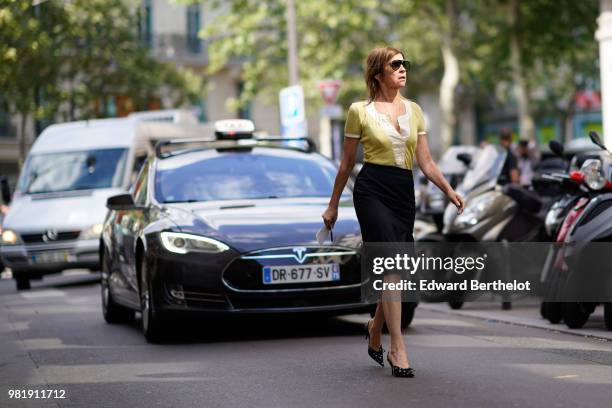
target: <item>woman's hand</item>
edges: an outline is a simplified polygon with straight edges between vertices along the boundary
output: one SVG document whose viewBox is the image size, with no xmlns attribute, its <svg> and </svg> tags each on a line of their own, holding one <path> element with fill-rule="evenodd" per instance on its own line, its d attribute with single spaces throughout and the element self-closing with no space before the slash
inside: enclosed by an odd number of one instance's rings
<svg viewBox="0 0 612 408">
<path fill-rule="evenodd" d="M 335 223 L 337 219 L 338 213 L 338 209 L 330 206 L 328 206 L 324 213 L 322 215 L 323 220 L 325 225 L 328 229 L 332 229 L 332 228 Z"/>
<path fill-rule="evenodd" d="M 452 190 L 447 194 L 448 199 L 458 208 L 458 214 L 462 213 L 465 207 L 465 205 L 464 201 L 460 195 L 456 192 L 456 191 Z"/>
</svg>

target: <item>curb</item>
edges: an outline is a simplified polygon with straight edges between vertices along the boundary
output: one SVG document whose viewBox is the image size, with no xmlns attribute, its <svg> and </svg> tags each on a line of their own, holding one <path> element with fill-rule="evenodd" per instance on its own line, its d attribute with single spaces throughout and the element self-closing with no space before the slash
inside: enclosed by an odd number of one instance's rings
<svg viewBox="0 0 612 408">
<path fill-rule="evenodd" d="M 607 331 L 608 335 L 594 333 L 591 331 L 587 332 L 581 331 L 585 329 L 572 329 L 560 327 L 554 327 L 549 323 L 542 323 L 542 324 L 519 321 L 510 317 L 506 319 L 502 318 L 497 315 L 493 316 L 476 315 L 468 312 L 463 312 L 459 310 L 445 309 L 434 306 L 434 303 L 420 303 L 418 308 L 424 309 L 428 311 L 476 319 L 491 322 L 526 327 L 534 328 L 581 337 L 591 338 L 608 342 L 612 342 L 612 331 Z M 535 312 L 539 313 L 535 308 Z"/>
</svg>

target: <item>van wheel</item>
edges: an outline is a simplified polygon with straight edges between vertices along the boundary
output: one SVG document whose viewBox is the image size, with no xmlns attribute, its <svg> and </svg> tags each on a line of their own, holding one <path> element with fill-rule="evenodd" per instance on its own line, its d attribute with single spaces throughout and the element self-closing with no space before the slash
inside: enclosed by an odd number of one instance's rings
<svg viewBox="0 0 612 408">
<path fill-rule="evenodd" d="M 566 324 L 570 328 L 575 329 L 582 328 L 588 320 L 590 313 L 585 308 L 582 303 L 574 302 L 565 303 L 563 318 Z"/>
<path fill-rule="evenodd" d="M 610 302 L 604 304 L 604 318 L 606 326 L 608 330 L 612 330 L 612 303 Z"/>
<path fill-rule="evenodd" d="M 18 291 L 21 290 L 27 290 L 31 289 L 30 279 L 29 278 L 19 277 L 15 277 L 16 284 L 16 288 Z"/>
</svg>

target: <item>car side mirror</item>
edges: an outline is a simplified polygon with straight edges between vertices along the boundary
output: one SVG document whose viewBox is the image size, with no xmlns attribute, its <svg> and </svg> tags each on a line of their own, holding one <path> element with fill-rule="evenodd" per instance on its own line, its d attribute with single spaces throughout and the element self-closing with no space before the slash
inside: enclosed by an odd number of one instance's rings
<svg viewBox="0 0 612 408">
<path fill-rule="evenodd" d="M 111 210 L 116 210 L 130 208 L 135 206 L 135 204 L 132 195 L 128 193 L 123 193 L 125 194 L 121 194 L 109 197 L 107 200 L 106 207 Z"/>
<path fill-rule="evenodd" d="M 460 153 L 455 157 L 467 167 L 469 167 L 470 164 L 472 160 L 472 155 L 468 153 Z"/>
<path fill-rule="evenodd" d="M 0 183 L 1 195 L 3 203 L 7 205 L 10 203 L 11 199 L 11 193 L 9 183 L 7 177 L 3 176 L 1 177 L 0 178 Z"/>
<path fill-rule="evenodd" d="M 556 140 L 551 140 L 549 143 L 549 147 L 552 152 L 558 156 L 563 158 L 564 156 L 564 148 L 563 144 Z"/>
</svg>

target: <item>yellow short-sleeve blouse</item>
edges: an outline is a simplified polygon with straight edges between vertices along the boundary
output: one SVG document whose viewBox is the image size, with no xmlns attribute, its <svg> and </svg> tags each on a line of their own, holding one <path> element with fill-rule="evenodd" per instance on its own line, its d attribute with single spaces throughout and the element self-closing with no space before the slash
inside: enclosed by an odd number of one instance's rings
<svg viewBox="0 0 612 408">
<path fill-rule="evenodd" d="M 427 134 L 426 124 L 422 110 L 418 104 L 405 98 L 401 98 L 406 107 L 406 113 L 398 117 L 400 133 L 394 126 L 388 116 L 377 111 L 372 103 L 365 101 L 354 102 L 349 108 L 345 125 L 345 137 L 358 138 L 364 147 L 364 161 L 369 163 L 400 167 L 407 169 L 412 169 L 415 161 L 415 154 L 418 134 Z"/>
</svg>

